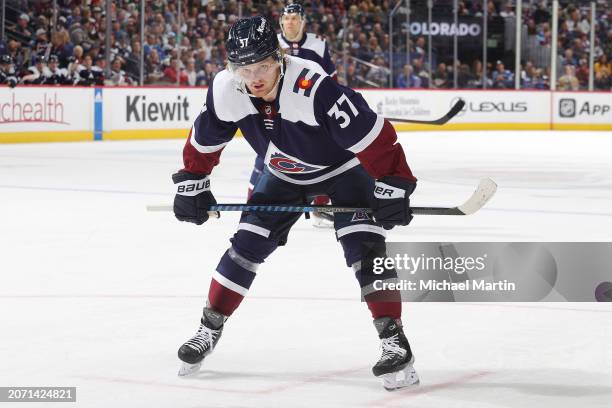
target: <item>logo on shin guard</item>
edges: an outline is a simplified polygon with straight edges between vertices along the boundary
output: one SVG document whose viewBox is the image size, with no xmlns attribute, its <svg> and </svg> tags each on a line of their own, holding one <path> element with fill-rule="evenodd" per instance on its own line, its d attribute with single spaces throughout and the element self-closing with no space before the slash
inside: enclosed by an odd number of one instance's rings
<svg viewBox="0 0 612 408">
<path fill-rule="evenodd" d="M 366 212 L 355 212 L 351 220 L 351 222 L 363 221 L 367 221 L 371 220 L 371 219 Z"/>
</svg>

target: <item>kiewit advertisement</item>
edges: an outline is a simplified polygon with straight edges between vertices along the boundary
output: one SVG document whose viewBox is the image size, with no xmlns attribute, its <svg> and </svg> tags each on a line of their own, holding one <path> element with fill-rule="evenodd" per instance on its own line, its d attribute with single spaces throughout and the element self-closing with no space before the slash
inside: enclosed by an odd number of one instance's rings
<svg viewBox="0 0 612 408">
<path fill-rule="evenodd" d="M 103 119 L 104 139 L 164 138 L 187 137 L 187 133 L 193 122 L 204 105 L 207 92 L 207 88 L 105 88 L 103 94 L 104 108 Z"/>
<path fill-rule="evenodd" d="M 560 130 L 612 130 L 612 93 L 562 92 L 557 92 L 553 94 L 553 129 Z"/>
<path fill-rule="evenodd" d="M 395 124 L 399 130 L 473 130 L 485 129 L 496 130 L 508 129 L 527 130 L 544 130 L 550 128 L 550 94 L 546 92 L 503 91 L 499 92 L 487 91 L 465 91 L 391 90 L 383 91 L 367 91 L 362 93 L 370 106 L 379 114 L 387 118 L 407 118 L 421 120 L 431 120 L 436 119 L 448 111 L 460 98 L 465 100 L 466 104 L 462 111 L 449 123 L 441 127 L 427 125 Z"/>
<path fill-rule="evenodd" d="M 0 88 L 0 142 L 39 142 L 59 140 L 87 140 L 91 138 L 93 93 L 91 89 L 77 88 L 61 88 L 30 87 L 13 89 L 7 88 Z"/>
</svg>

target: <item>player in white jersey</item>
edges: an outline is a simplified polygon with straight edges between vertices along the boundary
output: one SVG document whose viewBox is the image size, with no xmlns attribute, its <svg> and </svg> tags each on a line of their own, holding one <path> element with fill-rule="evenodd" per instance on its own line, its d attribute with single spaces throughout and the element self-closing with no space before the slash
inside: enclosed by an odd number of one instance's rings
<svg viewBox="0 0 612 408">
<path fill-rule="evenodd" d="M 286 6 L 283 11 L 280 17 L 280 22 L 281 32 L 278 37 L 281 48 L 285 49 L 288 54 L 313 61 L 319 64 L 329 76 L 336 78 L 336 68 L 330 54 L 329 49 L 325 40 L 313 33 L 305 33 L 305 26 L 306 22 L 305 11 L 301 5 L 295 3 Z"/>
<path fill-rule="evenodd" d="M 362 297 L 370 310 L 382 347 L 382 355 L 372 369 L 374 375 L 383 379 L 385 389 L 395 389 L 416 384 L 420 381 L 413 367 L 414 357 L 403 331 L 401 319 L 401 299 L 397 291 L 376 290 L 375 281 L 393 282 L 398 278 L 394 268 L 375 275 L 371 262 L 367 262 L 371 250 L 363 244 L 370 243 L 384 254 L 386 230 L 398 225 L 407 225 L 412 219 L 409 196 L 416 187 L 416 180 L 409 167 L 392 125 L 372 111 L 360 94 L 335 82 L 319 65 L 311 61 L 284 55 L 270 22 L 259 16 L 237 21 L 230 29 L 226 48 L 228 52 L 228 68 L 217 75 L 208 91 L 206 103 L 194 123 L 183 152 L 184 168 L 172 176 L 177 188 L 174 204 L 174 213 L 178 220 L 201 224 L 209 219 L 208 210 L 217 203 L 211 191 L 210 174 L 219 161 L 221 153 L 239 129 L 256 153 L 265 159 L 266 167 L 249 200 L 248 204 L 303 205 L 309 197 L 324 194 L 329 196 L 335 205 L 372 208 L 372 213 L 337 213 L 333 220 L 337 238 L 343 248 L 346 264 L 353 269 L 361 288 Z M 250 211 L 243 213 L 229 248 L 221 258 L 211 280 L 207 300 L 197 333 L 179 348 L 178 355 L 184 364 L 178 375 L 186 375 L 197 371 L 203 360 L 217 345 L 228 317 L 232 315 L 247 294 L 261 264 L 279 247 L 287 242 L 289 231 L 299 217 L 299 213 Z M 269 334 L 283 328 L 277 324 Z"/>
</svg>

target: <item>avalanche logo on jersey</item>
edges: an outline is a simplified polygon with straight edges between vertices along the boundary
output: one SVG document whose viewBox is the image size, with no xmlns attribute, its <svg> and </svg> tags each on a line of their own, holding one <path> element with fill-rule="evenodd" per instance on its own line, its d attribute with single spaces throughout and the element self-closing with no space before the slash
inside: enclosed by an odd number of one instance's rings
<svg viewBox="0 0 612 408">
<path fill-rule="evenodd" d="M 279 171 L 287 173 L 307 173 L 320 170 L 319 168 L 305 164 L 305 163 L 294 160 L 283 155 L 284 154 L 276 153 L 271 156 L 269 163 L 269 166 L 273 169 Z"/>
<path fill-rule="evenodd" d="M 319 171 L 326 168 L 326 166 L 322 166 L 306 163 L 298 158 L 290 156 L 279 149 L 270 141 L 267 153 L 266 154 L 265 161 L 270 169 L 274 172 L 275 171 L 292 174 L 301 173 L 310 173 Z"/>
</svg>

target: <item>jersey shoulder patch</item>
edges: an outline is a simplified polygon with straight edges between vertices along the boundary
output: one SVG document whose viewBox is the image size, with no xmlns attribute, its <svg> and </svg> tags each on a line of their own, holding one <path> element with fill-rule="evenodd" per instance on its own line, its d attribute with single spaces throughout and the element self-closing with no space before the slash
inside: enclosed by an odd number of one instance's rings
<svg viewBox="0 0 612 408">
<path fill-rule="evenodd" d="M 286 56 L 287 62 L 283 87 L 281 92 L 280 101 L 280 113 L 284 119 L 296 123 L 300 121 L 311 126 L 318 126 L 314 112 L 314 96 L 323 79 L 328 76 L 318 63 L 296 57 Z"/>
<path fill-rule="evenodd" d="M 258 114 L 257 110 L 250 101 L 249 97 L 238 90 L 232 74 L 227 70 L 223 70 L 216 75 L 213 81 L 212 87 L 214 107 L 217 117 L 221 120 L 227 122 L 236 122 L 251 114 Z"/>
<path fill-rule="evenodd" d="M 285 75 L 285 84 L 290 85 L 292 92 L 307 97 L 313 95 L 320 82 L 327 74 L 320 65 L 315 62 L 301 58 L 288 56 L 288 63 Z"/>
</svg>

